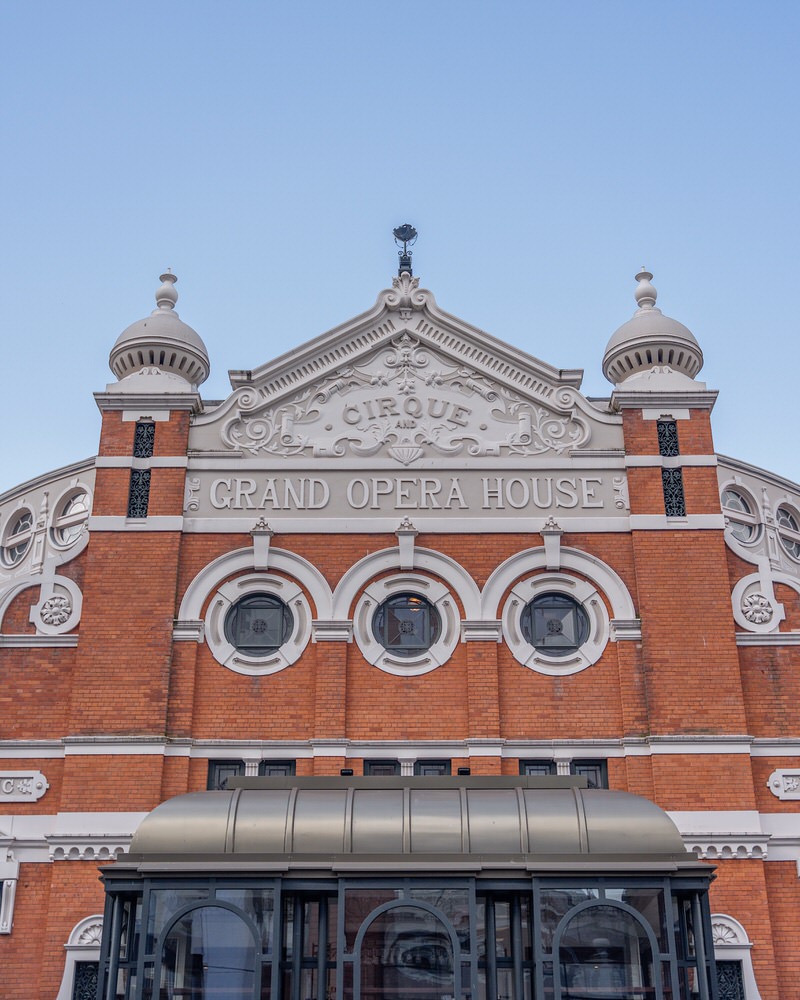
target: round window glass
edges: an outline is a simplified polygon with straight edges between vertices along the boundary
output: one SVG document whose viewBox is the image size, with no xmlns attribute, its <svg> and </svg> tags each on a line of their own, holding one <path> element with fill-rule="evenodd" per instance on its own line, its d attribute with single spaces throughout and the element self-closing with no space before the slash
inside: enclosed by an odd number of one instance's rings
<svg viewBox="0 0 800 1000">
<path fill-rule="evenodd" d="M 438 612 L 432 603 L 423 597 L 409 593 L 403 593 L 389 598 L 380 605 L 373 616 L 372 627 L 375 638 L 386 650 L 400 656 L 415 656 L 431 648 L 438 641 L 441 631 L 441 620 Z"/>
<path fill-rule="evenodd" d="M 796 516 L 786 506 L 780 506 L 777 511 L 776 517 L 778 528 L 778 532 L 781 543 L 789 555 L 796 559 L 800 559 L 800 525 Z"/>
<path fill-rule="evenodd" d="M 71 495 L 63 505 L 60 512 L 55 520 L 53 533 L 56 543 L 67 546 L 75 542 L 80 536 L 89 513 L 88 502 L 88 494 L 84 491 Z"/>
<path fill-rule="evenodd" d="M 294 619 L 290 608 L 281 599 L 269 594 L 250 594 L 236 601 L 227 612 L 224 625 L 225 638 L 239 651 L 250 656 L 260 656 L 274 653 L 287 641 L 293 629 Z"/>
<path fill-rule="evenodd" d="M 5 544 L 3 550 L 3 558 L 5 563 L 10 566 L 14 566 L 23 559 L 31 543 L 33 531 L 33 514 L 29 511 L 22 511 L 10 525 L 6 533 Z"/>
<path fill-rule="evenodd" d="M 583 606 L 568 595 L 559 593 L 546 593 L 538 596 L 524 607 L 520 621 L 523 637 L 537 650 L 550 656 L 565 656 L 578 650 L 588 639 L 590 628 L 589 618 Z"/>
<path fill-rule="evenodd" d="M 750 505 L 743 495 L 734 489 L 725 489 L 722 494 L 722 505 L 728 518 L 730 534 L 740 542 L 746 543 L 754 540 L 758 530 L 754 513 Z"/>
</svg>

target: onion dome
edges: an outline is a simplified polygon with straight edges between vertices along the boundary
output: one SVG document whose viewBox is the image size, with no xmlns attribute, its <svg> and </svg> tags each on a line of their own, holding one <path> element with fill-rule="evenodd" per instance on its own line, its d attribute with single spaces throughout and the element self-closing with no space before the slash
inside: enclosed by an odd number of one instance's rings
<svg viewBox="0 0 800 1000">
<path fill-rule="evenodd" d="M 656 368 L 664 368 L 694 379 L 702 367 L 703 355 L 696 339 L 689 329 L 677 321 L 664 315 L 655 305 L 657 294 L 655 287 L 651 284 L 652 274 L 643 269 L 636 275 L 638 285 L 634 294 L 639 307 L 632 318 L 618 329 L 608 342 L 603 361 L 603 373 L 610 382 L 618 385 L 632 376 Z"/>
<path fill-rule="evenodd" d="M 157 306 L 150 316 L 132 324 L 120 335 L 110 353 L 109 364 L 116 377 L 120 380 L 145 368 L 156 368 L 162 372 L 178 376 L 195 387 L 207 379 L 210 369 L 207 350 L 200 336 L 189 326 L 180 320 L 174 307 L 178 296 L 174 287 L 177 277 L 169 271 L 160 276 L 161 284 L 155 295 Z"/>
</svg>

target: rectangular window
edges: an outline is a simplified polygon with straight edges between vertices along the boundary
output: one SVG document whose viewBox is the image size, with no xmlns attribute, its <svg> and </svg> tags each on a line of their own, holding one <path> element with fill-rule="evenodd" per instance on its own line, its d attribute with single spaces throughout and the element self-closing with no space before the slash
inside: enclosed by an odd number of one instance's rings
<svg viewBox="0 0 800 1000">
<path fill-rule="evenodd" d="M 570 770 L 571 774 L 582 776 L 587 778 L 589 788 L 608 788 L 607 761 L 600 759 L 576 759 L 571 762 Z"/>
<path fill-rule="evenodd" d="M 570 763 L 569 773 L 572 775 L 586 777 L 589 788 L 608 788 L 607 762 L 602 759 L 573 759 Z M 555 761 L 543 759 L 519 760 L 519 771 L 520 775 L 539 776 L 557 775 L 557 766 Z"/>
<path fill-rule="evenodd" d="M 659 450 L 660 455 L 666 457 L 672 457 L 680 455 L 676 420 L 661 420 L 657 422 L 657 434 Z"/>
<path fill-rule="evenodd" d="M 379 776 L 387 776 L 400 775 L 401 771 L 399 761 L 395 760 L 364 760 L 364 775 Z"/>
<path fill-rule="evenodd" d="M 132 469 L 130 479 L 129 496 L 127 518 L 147 518 L 148 512 L 151 475 L 150 470 Z"/>
<path fill-rule="evenodd" d="M 420 776 L 442 776 L 451 774 L 451 764 L 450 760 L 439 759 L 437 760 L 417 760 L 414 765 L 414 774 Z"/>
<path fill-rule="evenodd" d="M 155 422 L 136 422 L 134 440 L 133 457 L 138 458 L 148 458 L 153 456 L 154 448 Z"/>
<path fill-rule="evenodd" d="M 554 761 L 542 760 L 520 760 L 519 765 L 519 771 L 521 775 L 536 776 L 556 775 L 556 765 Z"/>
<path fill-rule="evenodd" d="M 662 483 L 666 517 L 686 517 L 686 509 L 682 473 L 680 468 L 674 469 L 662 469 Z"/>
<path fill-rule="evenodd" d="M 296 772 L 296 762 L 293 760 L 289 760 L 271 761 L 261 761 L 258 770 L 259 776 L 275 777 L 286 776 L 293 776 Z"/>
<path fill-rule="evenodd" d="M 245 766 L 243 761 L 239 760 L 209 760 L 208 773 L 207 789 L 212 790 L 220 790 L 225 788 L 229 778 L 237 776 L 243 776 L 245 772 Z"/>
</svg>

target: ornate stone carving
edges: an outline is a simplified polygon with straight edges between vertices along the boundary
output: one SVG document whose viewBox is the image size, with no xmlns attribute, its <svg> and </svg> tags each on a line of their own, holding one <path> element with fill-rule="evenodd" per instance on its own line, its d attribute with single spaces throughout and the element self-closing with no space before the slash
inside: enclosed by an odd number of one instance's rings
<svg viewBox="0 0 800 1000">
<path fill-rule="evenodd" d="M 772 619 L 774 612 L 772 605 L 768 599 L 762 593 L 754 592 L 749 594 L 742 599 L 742 613 L 749 622 L 756 624 L 764 624 Z"/>
<path fill-rule="evenodd" d="M 769 789 L 779 800 L 800 800 L 800 769 L 777 769 L 770 774 L 767 783 Z"/>
<path fill-rule="evenodd" d="M 621 510 L 629 510 L 630 506 L 627 477 L 623 476 L 615 477 L 612 482 L 615 495 L 614 503 L 617 508 Z"/>
<path fill-rule="evenodd" d="M 49 785 L 43 773 L 38 771 L 0 771 L 0 803 L 9 802 L 27 802 L 36 801 L 42 797 L 48 789 Z"/>
<path fill-rule="evenodd" d="M 527 400 L 473 369 L 454 364 L 420 344 L 417 339 L 404 332 L 361 363 L 343 367 L 281 405 L 247 413 L 248 401 L 252 407 L 263 401 L 241 395 L 239 413 L 222 428 L 222 441 L 231 449 L 286 458 L 387 455 L 406 467 L 425 455 L 511 456 L 530 457 L 550 452 L 559 455 L 584 445 L 590 437 L 589 425 L 574 405 L 574 394 L 569 388 L 556 391 L 553 409 Z M 398 291 L 398 301 L 404 296 L 414 299 L 412 290 Z M 397 279 L 403 287 L 414 280 L 404 275 Z"/>
<path fill-rule="evenodd" d="M 40 611 L 40 617 L 45 624 L 55 626 L 62 625 L 67 622 L 72 612 L 72 604 L 68 597 L 61 595 L 56 595 L 46 600 L 42 605 Z"/>
<path fill-rule="evenodd" d="M 197 494 L 200 491 L 201 481 L 199 477 L 192 477 L 187 479 L 185 495 L 184 510 L 191 512 L 199 510 L 200 504 Z"/>
<path fill-rule="evenodd" d="M 733 945 L 739 943 L 738 937 L 733 929 L 727 924 L 720 922 L 712 922 L 712 936 L 714 945 Z"/>
<path fill-rule="evenodd" d="M 98 920 L 82 928 L 77 940 L 75 944 L 86 946 L 99 946 L 102 938 L 102 920 Z"/>
</svg>

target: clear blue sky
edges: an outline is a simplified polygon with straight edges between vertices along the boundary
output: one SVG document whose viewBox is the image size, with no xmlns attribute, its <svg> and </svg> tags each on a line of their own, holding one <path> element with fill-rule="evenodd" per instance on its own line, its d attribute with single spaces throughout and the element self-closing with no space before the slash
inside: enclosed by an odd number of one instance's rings
<svg viewBox="0 0 800 1000">
<path fill-rule="evenodd" d="M 0 276 L 3 377 L 0 490 L 96 451 L 100 419 L 91 394 L 111 381 L 107 354 L 121 329 L 151 311 L 158 276 L 168 265 L 179 275 L 179 313 L 204 337 L 213 367 L 203 395 L 219 399 L 228 393 L 227 370 L 255 367 L 369 307 L 397 268 L 391 227 L 409 220 L 420 230 L 414 269 L 442 307 L 559 367 L 583 367 L 588 395 L 609 393 L 599 367 L 608 337 L 634 310 L 633 275 L 643 263 L 654 272 L 662 310 L 692 328 L 706 354 L 702 378 L 720 392 L 715 421 L 717 449 L 800 481 L 795 398 L 798 335 L 800 3 L 708 2 L 351 2 L 30 2 L 6 0 L 0 5 L 0 191 Z"/>
</svg>

